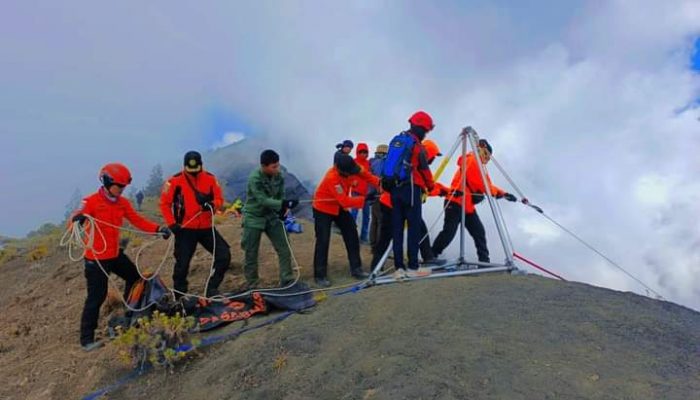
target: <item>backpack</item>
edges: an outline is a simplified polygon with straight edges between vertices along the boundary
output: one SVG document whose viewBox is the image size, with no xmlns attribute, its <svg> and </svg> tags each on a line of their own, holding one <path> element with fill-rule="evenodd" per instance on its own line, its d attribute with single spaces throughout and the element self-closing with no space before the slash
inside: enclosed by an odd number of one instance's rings
<svg viewBox="0 0 700 400">
<path fill-rule="evenodd" d="M 382 188 L 389 189 L 401 186 L 410 180 L 413 168 L 411 163 L 411 159 L 416 142 L 412 135 L 407 132 L 402 132 L 394 137 L 389 144 L 389 150 L 383 164 L 381 176 Z"/>
<path fill-rule="evenodd" d="M 370 169 L 372 174 L 378 177 L 381 177 L 384 163 L 385 159 L 385 155 L 381 157 L 376 157 L 371 159 L 370 162 Z"/>
</svg>

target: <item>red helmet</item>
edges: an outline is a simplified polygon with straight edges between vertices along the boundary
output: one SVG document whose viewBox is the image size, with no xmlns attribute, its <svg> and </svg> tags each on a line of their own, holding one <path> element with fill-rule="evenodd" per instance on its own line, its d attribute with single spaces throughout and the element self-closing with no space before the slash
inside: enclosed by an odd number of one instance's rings
<svg viewBox="0 0 700 400">
<path fill-rule="evenodd" d="M 132 179 L 129 169 L 121 163 L 110 163 L 103 166 L 99 173 L 99 177 L 104 186 L 108 188 L 115 184 L 118 185 L 125 186 L 131 183 Z"/>
<path fill-rule="evenodd" d="M 417 111 L 410 117 L 408 121 L 410 124 L 422 127 L 427 131 L 431 131 L 434 127 L 433 121 L 431 116 L 427 113 L 423 111 Z"/>
</svg>

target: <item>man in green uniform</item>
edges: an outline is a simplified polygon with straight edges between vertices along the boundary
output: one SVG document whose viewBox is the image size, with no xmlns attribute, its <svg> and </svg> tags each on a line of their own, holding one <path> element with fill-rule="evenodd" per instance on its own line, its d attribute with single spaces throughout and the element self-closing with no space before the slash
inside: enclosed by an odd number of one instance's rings
<svg viewBox="0 0 700 400">
<path fill-rule="evenodd" d="M 256 288 L 259 282 L 258 269 L 258 255 L 261 236 L 263 231 L 270 240 L 279 258 L 279 273 L 281 286 L 286 286 L 294 282 L 294 277 L 291 262 L 291 251 L 287 242 L 285 228 L 282 220 L 289 210 L 299 205 L 297 199 L 284 199 L 284 180 L 280 170 L 279 154 L 272 150 L 266 150 L 261 153 L 260 159 L 261 167 L 253 171 L 248 179 L 246 204 L 243 209 L 243 233 L 241 246 L 245 254 L 244 272 L 247 283 L 250 288 Z"/>
</svg>

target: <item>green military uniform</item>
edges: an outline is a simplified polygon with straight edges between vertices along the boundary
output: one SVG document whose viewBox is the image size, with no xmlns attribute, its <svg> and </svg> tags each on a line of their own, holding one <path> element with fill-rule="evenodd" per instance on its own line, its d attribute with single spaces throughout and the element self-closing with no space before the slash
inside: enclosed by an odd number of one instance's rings
<svg viewBox="0 0 700 400">
<path fill-rule="evenodd" d="M 263 232 L 268 236 L 279 258 L 280 278 L 280 283 L 285 284 L 294 280 L 291 262 L 291 252 L 286 237 L 285 227 L 279 217 L 284 195 L 284 180 L 281 174 L 271 176 L 265 175 L 259 167 L 252 172 L 248 179 L 246 204 L 243 209 L 243 236 L 241 242 L 241 246 L 245 253 L 244 273 L 247 282 L 252 285 L 258 283 L 258 255 L 261 236 Z"/>
</svg>

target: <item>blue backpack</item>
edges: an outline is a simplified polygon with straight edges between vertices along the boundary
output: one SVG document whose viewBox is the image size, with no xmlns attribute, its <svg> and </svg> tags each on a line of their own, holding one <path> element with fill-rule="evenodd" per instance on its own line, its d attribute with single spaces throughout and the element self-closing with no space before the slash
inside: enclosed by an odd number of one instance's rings
<svg viewBox="0 0 700 400">
<path fill-rule="evenodd" d="M 384 189 L 389 189 L 400 186 L 409 181 L 411 178 L 413 167 L 411 163 L 411 157 L 413 153 L 413 149 L 416 143 L 412 135 L 407 132 L 402 132 L 394 137 L 389 144 L 389 150 L 383 164 L 381 176 L 382 185 Z"/>
</svg>

